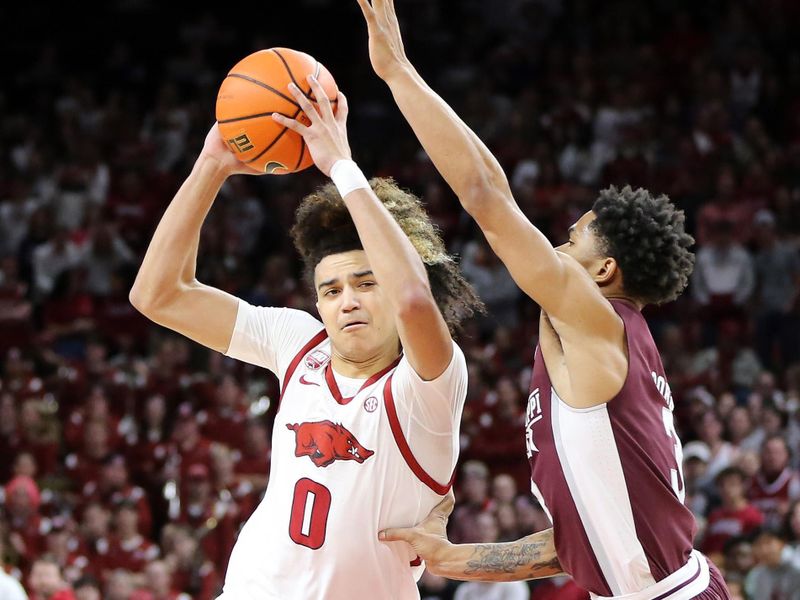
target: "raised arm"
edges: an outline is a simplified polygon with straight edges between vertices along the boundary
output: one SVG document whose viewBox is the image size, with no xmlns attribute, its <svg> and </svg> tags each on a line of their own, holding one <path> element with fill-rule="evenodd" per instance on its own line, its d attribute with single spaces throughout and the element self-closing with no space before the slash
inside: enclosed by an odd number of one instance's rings
<svg viewBox="0 0 800 600">
<path fill-rule="evenodd" d="M 555 250 L 549 241 L 524 215 L 514 200 L 506 177 L 497 161 L 488 149 L 448 105 L 423 80 L 406 57 L 392 0 L 358 0 L 368 25 L 370 58 L 375 71 L 388 85 L 398 106 L 438 170 L 457 195 L 463 207 L 477 222 L 491 246 L 506 266 L 521 289 L 540 305 L 551 318 L 562 323 L 577 325 L 585 334 L 587 328 L 604 327 L 610 316 L 614 320 L 612 307 L 602 296 L 598 287 L 574 259 Z"/>
<path fill-rule="evenodd" d="M 387 529 L 379 533 L 379 539 L 386 542 L 403 541 L 409 544 L 417 555 L 426 561 L 426 568 L 434 574 L 455 580 L 498 581 L 516 581 L 543 578 L 561 574 L 562 570 L 555 549 L 552 528 L 533 534 L 512 542 L 483 544 L 451 544 L 446 537 L 446 523 L 453 506 L 453 497 L 450 493 L 431 512 L 426 519 L 414 527 Z"/>
<path fill-rule="evenodd" d="M 165 212 L 153 236 L 129 296 L 134 307 L 154 322 L 180 333 L 212 349 L 223 352 L 228 349 L 236 320 L 238 301 L 234 296 L 215 288 L 200 283 L 195 276 L 201 227 L 222 185 L 228 176 L 235 173 L 258 173 L 239 162 L 225 146 L 215 123 L 207 135 L 203 149 L 195 164 L 191 173 L 180 188 Z"/>
<path fill-rule="evenodd" d="M 386 296 L 393 307 L 399 335 L 410 364 L 422 379 L 429 380 L 438 377 L 447 367 L 452 357 L 453 345 L 447 326 L 433 297 L 424 264 L 411 242 L 391 215 L 369 186 L 361 173 L 352 161 L 346 133 L 347 104 L 344 95 L 340 94 L 338 101 L 338 113 L 334 116 L 325 92 L 316 80 L 308 78 L 315 96 L 319 100 L 319 113 L 295 85 L 289 89 L 312 122 L 309 127 L 276 114 L 274 118 L 280 123 L 303 135 L 316 164 L 323 173 L 332 176 L 352 217 L 377 283 L 386 290 Z M 344 191 L 342 182 L 348 187 Z"/>
</svg>

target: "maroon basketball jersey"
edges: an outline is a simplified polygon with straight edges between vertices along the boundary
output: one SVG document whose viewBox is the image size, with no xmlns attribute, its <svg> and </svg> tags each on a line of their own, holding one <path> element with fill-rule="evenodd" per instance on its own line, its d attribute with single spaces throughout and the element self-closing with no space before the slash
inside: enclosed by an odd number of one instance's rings
<svg viewBox="0 0 800 600">
<path fill-rule="evenodd" d="M 787 466 L 770 484 L 761 472 L 753 478 L 748 496 L 752 504 L 763 513 L 767 524 L 773 526 L 781 526 L 783 519 L 781 506 L 787 506 L 800 496 L 800 479 L 797 473 Z"/>
<path fill-rule="evenodd" d="M 536 351 L 528 408 L 526 430 L 533 491 L 553 521 L 556 548 L 562 567 L 582 587 L 599 596 L 615 596 L 638 593 L 644 590 L 666 588 L 658 598 L 677 598 L 701 584 L 700 561 L 691 551 L 696 525 L 692 512 L 683 505 L 682 448 L 674 429 L 671 394 L 657 349 L 642 313 L 625 301 L 610 301 L 624 323 L 628 347 L 629 362 L 627 378 L 619 394 L 609 402 L 589 409 L 574 409 L 562 401 L 553 388 L 539 347 Z M 705 565 L 705 586 L 709 579 Z"/>
</svg>

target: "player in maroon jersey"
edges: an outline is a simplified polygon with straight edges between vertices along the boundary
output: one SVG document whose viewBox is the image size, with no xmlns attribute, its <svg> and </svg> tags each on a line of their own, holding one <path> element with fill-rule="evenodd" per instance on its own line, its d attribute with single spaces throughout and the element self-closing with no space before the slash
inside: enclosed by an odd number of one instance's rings
<svg viewBox="0 0 800 600">
<path fill-rule="evenodd" d="M 692 544 L 696 526 L 692 514 L 684 505 L 681 446 L 673 427 L 672 398 L 657 349 L 640 309 L 675 299 L 685 287 L 693 266 L 692 239 L 684 230 L 684 217 L 665 196 L 655 197 L 645 190 L 610 188 L 601 192 L 593 207 L 570 228 L 568 240 L 556 249 L 518 208 L 501 167 L 486 147 L 441 98 L 429 88 L 406 58 L 392 0 L 358 0 L 368 25 L 370 59 L 377 74 L 388 84 L 396 102 L 433 162 L 478 225 L 521 289 L 541 306 L 540 333 L 528 403 L 526 438 L 533 490 L 554 528 L 505 544 L 451 545 L 444 536 L 447 505 L 415 529 L 383 531 L 380 539 L 409 541 L 434 573 L 457 579 L 498 581 L 526 579 L 566 572 L 595 598 L 623 597 L 627 600 L 682 600 L 696 597 L 711 600 L 730 596 L 718 571 Z"/>
</svg>

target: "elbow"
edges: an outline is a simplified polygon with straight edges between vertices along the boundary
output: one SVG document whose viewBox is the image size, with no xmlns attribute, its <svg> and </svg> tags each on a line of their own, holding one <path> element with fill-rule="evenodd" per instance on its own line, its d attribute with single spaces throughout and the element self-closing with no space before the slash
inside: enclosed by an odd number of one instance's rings
<svg viewBox="0 0 800 600">
<path fill-rule="evenodd" d="M 422 314 L 431 310 L 439 310 L 428 284 L 420 282 L 420 283 L 407 286 L 398 299 L 397 312 L 398 318 L 402 321 L 409 321 L 419 317 Z"/>
<path fill-rule="evenodd" d="M 507 184 L 503 186 L 492 183 L 487 181 L 481 180 L 466 187 L 466 191 L 458 197 L 463 207 L 468 214 L 478 221 L 487 216 L 493 211 L 508 203 L 514 203 L 510 189 Z"/>
<path fill-rule="evenodd" d="M 129 293 L 129 301 L 134 308 L 145 316 L 152 320 L 157 320 L 157 315 L 165 310 L 170 301 L 171 295 L 162 291 L 156 291 L 143 284 L 137 279 Z"/>
<path fill-rule="evenodd" d="M 131 304 L 135 309 L 144 315 L 150 317 L 154 310 L 154 302 L 151 294 L 147 294 L 137 282 L 131 289 L 128 297 Z"/>
</svg>

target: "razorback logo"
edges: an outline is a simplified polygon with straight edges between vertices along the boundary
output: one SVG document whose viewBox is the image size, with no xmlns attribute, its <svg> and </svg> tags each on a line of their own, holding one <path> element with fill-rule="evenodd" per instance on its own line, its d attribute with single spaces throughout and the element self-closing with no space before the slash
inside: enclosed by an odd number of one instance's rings
<svg viewBox="0 0 800 600">
<path fill-rule="evenodd" d="M 287 424 L 287 429 L 294 431 L 296 435 L 295 457 L 308 456 L 317 467 L 326 467 L 337 460 L 354 460 L 361 464 L 375 453 L 363 447 L 351 432 L 341 425 L 326 420 L 317 422 L 308 422 L 297 424 Z"/>
</svg>

